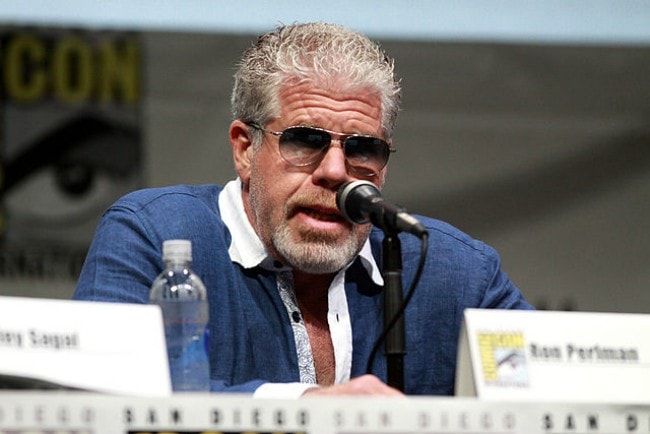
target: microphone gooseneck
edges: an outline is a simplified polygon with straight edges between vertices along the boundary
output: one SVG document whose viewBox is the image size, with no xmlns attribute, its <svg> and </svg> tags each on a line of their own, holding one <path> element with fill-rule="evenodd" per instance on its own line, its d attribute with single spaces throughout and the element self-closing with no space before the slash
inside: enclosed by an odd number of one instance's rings
<svg viewBox="0 0 650 434">
<path fill-rule="evenodd" d="M 347 220 L 355 224 L 364 224 L 370 222 L 384 231 L 389 233 L 408 232 L 421 238 L 428 232 L 422 223 L 399 207 L 385 201 L 377 187 L 369 181 L 358 180 L 346 183 L 338 189 L 336 198 L 337 206 Z"/>
<path fill-rule="evenodd" d="M 385 235 L 382 244 L 382 275 L 384 279 L 384 329 L 375 342 L 368 358 L 366 372 L 372 374 L 375 357 L 381 344 L 385 344 L 386 370 L 387 384 L 403 392 L 405 391 L 404 375 L 404 357 L 406 353 L 406 330 L 404 314 L 423 271 L 428 243 L 428 232 L 423 224 L 400 208 L 386 202 L 375 185 L 367 181 L 354 181 L 345 184 L 339 188 L 336 197 L 337 206 L 346 219 L 354 224 L 364 224 L 369 222 L 383 230 Z M 422 250 L 414 280 L 405 298 L 402 289 L 402 269 L 401 246 L 398 232 L 408 232 L 421 238 Z"/>
</svg>

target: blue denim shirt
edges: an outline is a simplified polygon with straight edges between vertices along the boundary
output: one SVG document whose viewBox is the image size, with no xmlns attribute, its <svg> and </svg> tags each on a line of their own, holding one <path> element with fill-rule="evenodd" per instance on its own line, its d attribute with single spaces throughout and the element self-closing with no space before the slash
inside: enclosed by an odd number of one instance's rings
<svg viewBox="0 0 650 434">
<path fill-rule="evenodd" d="M 214 185 L 198 186 L 177 186 L 136 191 L 118 200 L 102 217 L 74 293 L 74 299 L 137 303 L 147 303 L 150 285 L 163 268 L 161 249 L 163 240 L 177 238 L 192 240 L 194 262 L 192 267 L 201 277 L 208 289 L 210 309 L 210 351 L 212 391 L 252 392 L 264 382 L 296 382 L 300 380 L 291 321 L 277 291 L 275 273 L 258 267 L 247 271 L 229 259 L 230 234 L 220 217 L 217 199 L 222 187 Z M 519 291 L 500 268 L 500 259 L 492 248 L 445 223 L 425 217 L 419 217 L 430 233 L 426 266 L 412 300 L 405 312 L 407 353 L 404 359 L 404 390 L 407 394 L 438 395 L 453 395 L 457 347 L 463 311 L 469 308 L 532 309 Z M 383 289 L 374 284 L 358 260 L 347 270 L 345 287 L 353 332 L 353 352 L 351 377 L 363 375 L 374 342 L 381 333 L 383 324 Z M 410 235 L 400 235 L 402 253 L 404 290 L 411 286 L 420 256 L 421 240 Z M 370 238 L 373 254 L 379 264 L 383 231 L 373 228 Z M 380 351 L 371 372 L 386 381 L 386 359 Z"/>
</svg>

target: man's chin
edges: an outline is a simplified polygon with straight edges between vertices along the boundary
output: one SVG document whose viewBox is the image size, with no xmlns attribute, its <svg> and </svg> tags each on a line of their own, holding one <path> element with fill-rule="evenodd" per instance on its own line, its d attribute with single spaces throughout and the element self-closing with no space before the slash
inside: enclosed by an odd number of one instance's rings
<svg viewBox="0 0 650 434">
<path fill-rule="evenodd" d="M 368 235 L 363 233 L 365 228 L 358 226 L 349 230 L 337 231 L 320 231 L 303 228 L 292 231 L 286 226 L 279 228 L 272 236 L 272 241 L 276 251 L 281 255 L 290 266 L 307 273 L 316 274 L 326 274 L 335 273 L 346 267 L 356 256 L 361 249 Z"/>
<path fill-rule="evenodd" d="M 350 263 L 359 251 L 351 246 L 338 243 L 334 244 L 319 242 L 303 242 L 305 241 L 288 246 L 277 246 L 279 252 L 292 267 L 301 271 L 312 274 L 329 274 L 338 272 Z"/>
</svg>

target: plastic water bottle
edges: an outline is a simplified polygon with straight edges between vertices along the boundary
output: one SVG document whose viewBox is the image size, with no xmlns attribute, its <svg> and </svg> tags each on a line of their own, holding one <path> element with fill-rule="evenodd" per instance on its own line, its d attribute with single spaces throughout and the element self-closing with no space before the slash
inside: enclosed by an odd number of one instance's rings
<svg viewBox="0 0 650 434">
<path fill-rule="evenodd" d="M 173 392 L 190 391 L 210 391 L 210 373 L 207 336 L 207 326 L 209 314 L 206 288 L 200 278 L 190 269 L 192 259 L 191 240 L 168 240 L 163 243 L 163 260 L 167 268 L 154 280 L 150 293 L 149 302 L 160 306 L 162 311 Z"/>
</svg>

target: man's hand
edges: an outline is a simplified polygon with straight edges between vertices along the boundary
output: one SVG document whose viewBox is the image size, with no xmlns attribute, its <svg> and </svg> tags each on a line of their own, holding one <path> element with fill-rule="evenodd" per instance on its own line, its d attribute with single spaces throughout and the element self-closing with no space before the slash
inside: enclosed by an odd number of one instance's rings
<svg viewBox="0 0 650 434">
<path fill-rule="evenodd" d="M 405 396 L 402 392 L 387 385 L 373 375 L 364 375 L 353 379 L 346 383 L 326 387 L 309 389 L 304 392 L 302 397 L 321 396 L 344 395 L 357 395 L 388 396 Z"/>
</svg>

